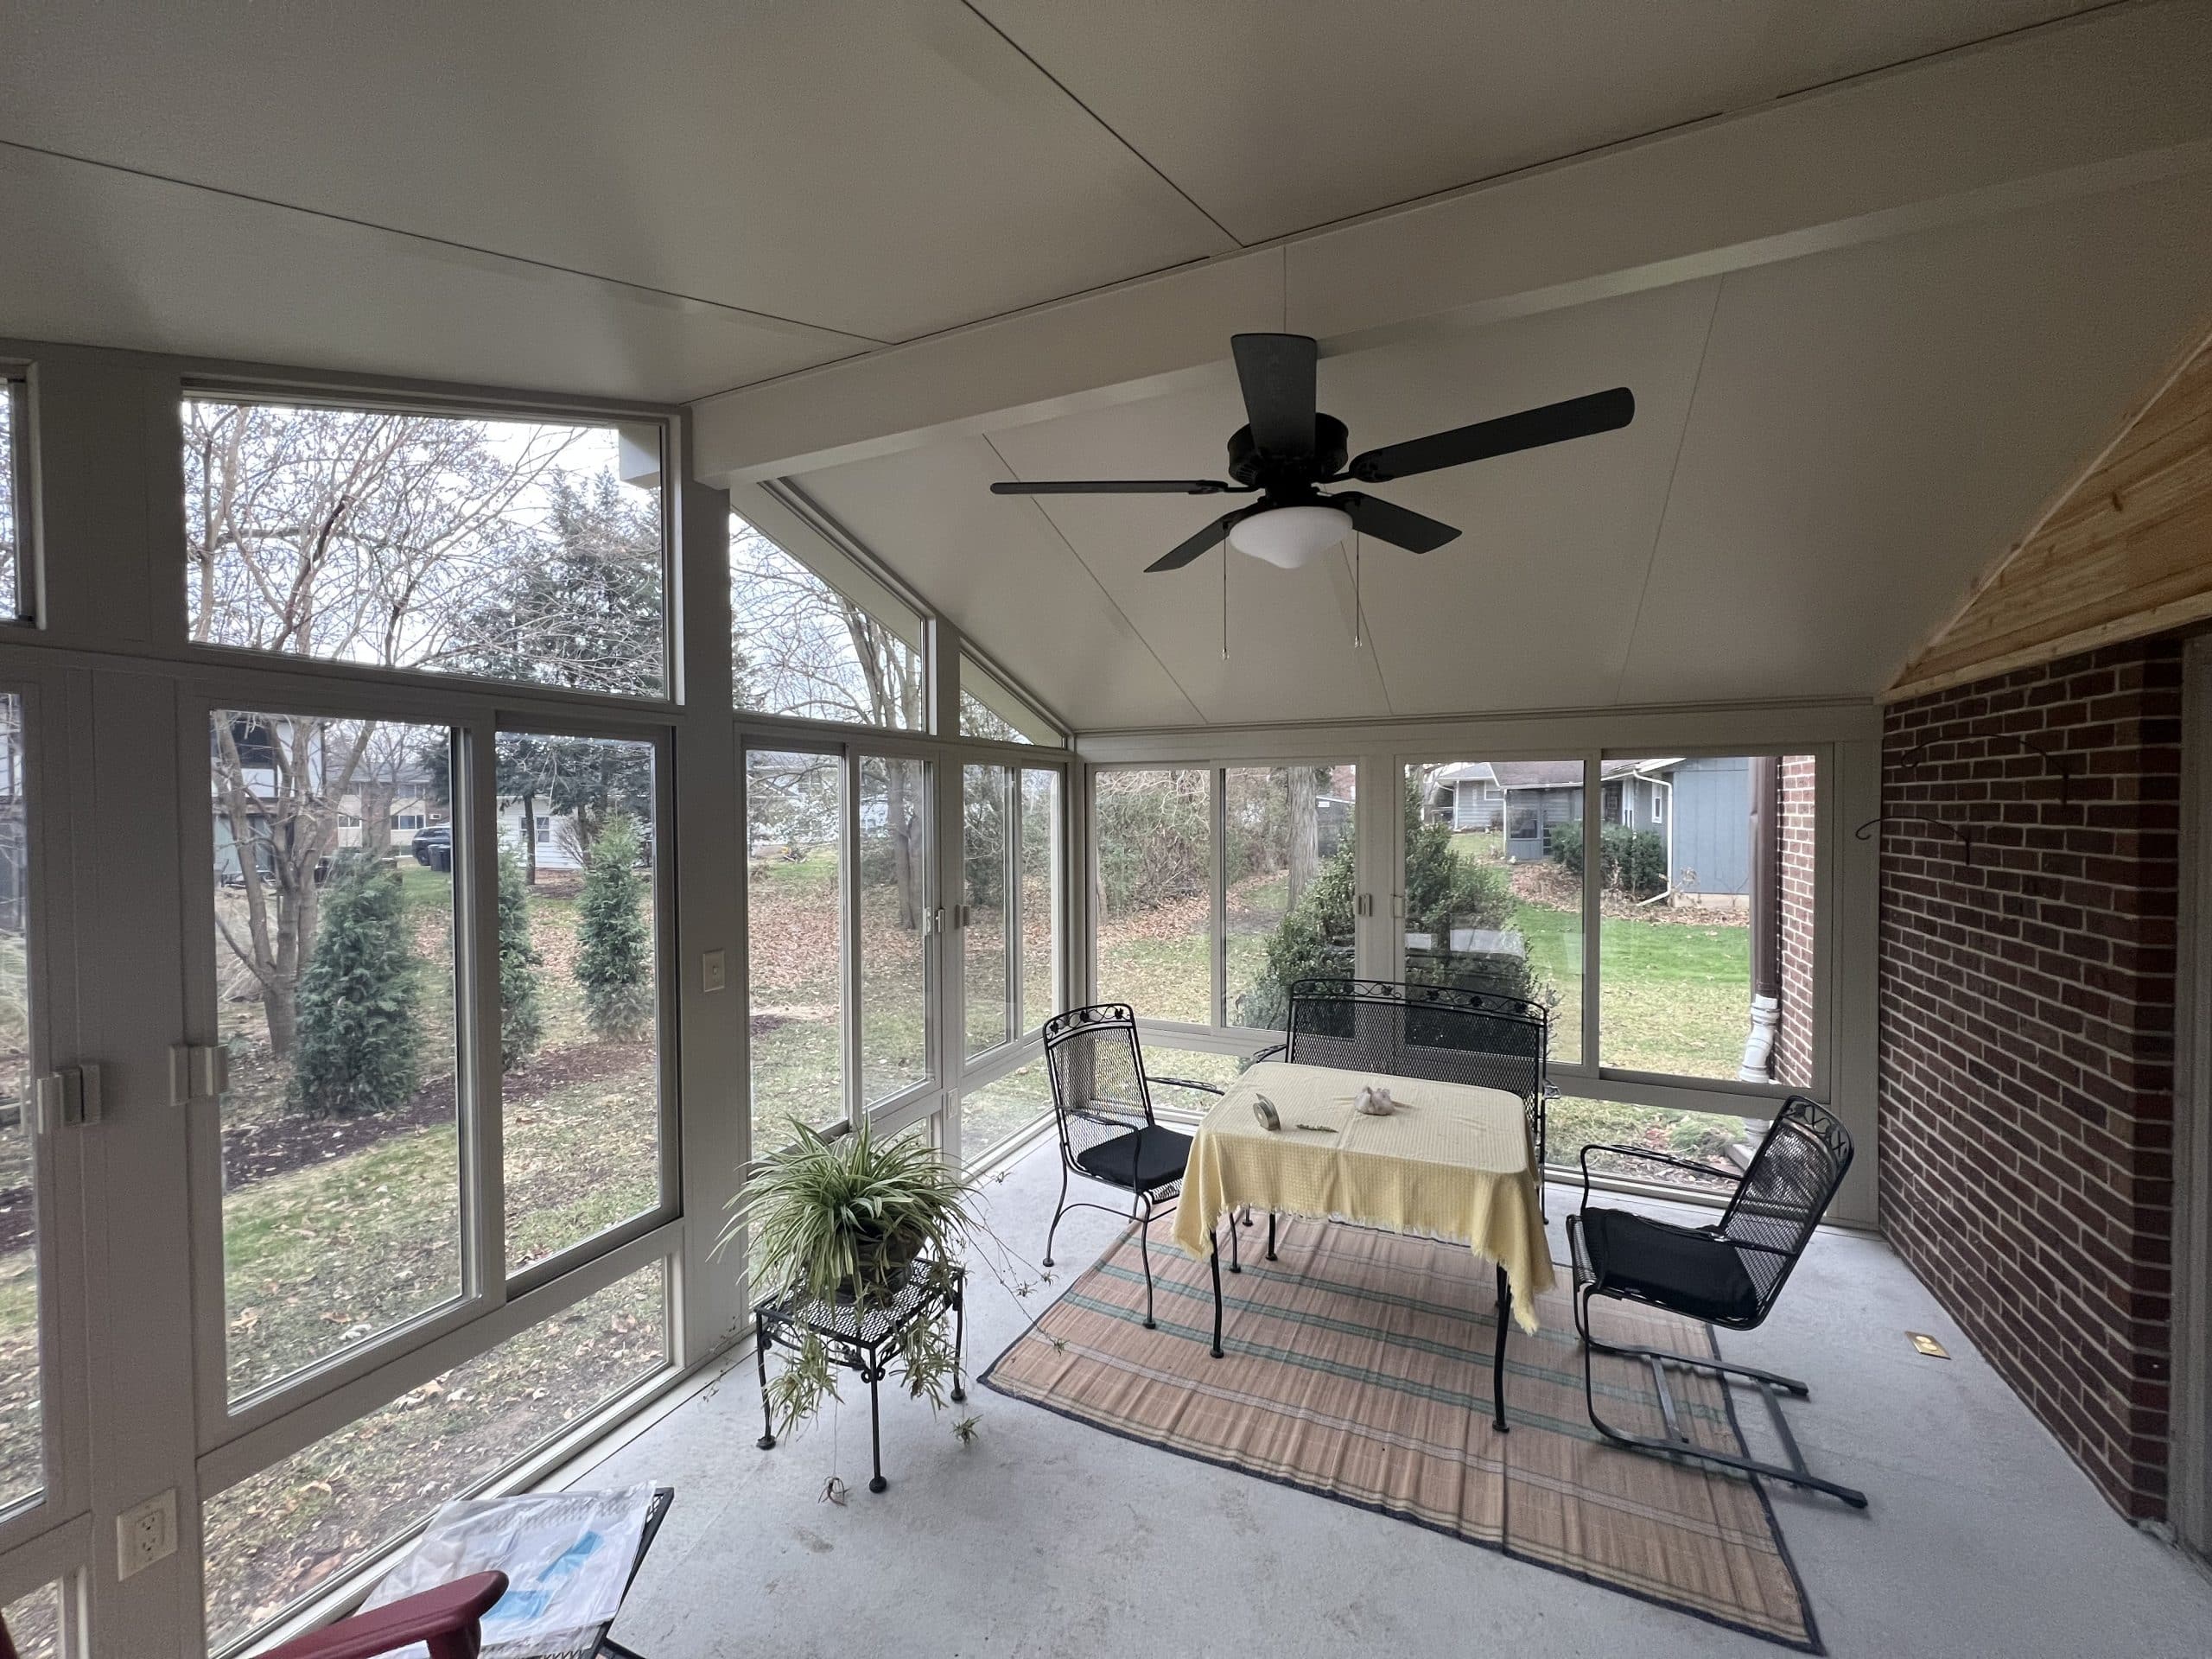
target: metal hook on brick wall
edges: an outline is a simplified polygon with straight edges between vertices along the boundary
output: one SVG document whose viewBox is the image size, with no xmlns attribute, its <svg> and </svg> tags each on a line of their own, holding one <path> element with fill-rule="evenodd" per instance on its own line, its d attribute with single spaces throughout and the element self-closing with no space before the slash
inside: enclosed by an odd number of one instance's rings
<svg viewBox="0 0 2212 1659">
<path fill-rule="evenodd" d="M 1885 822 L 1910 823 L 1929 825 L 1942 830 L 1962 844 L 1961 861 L 1965 868 L 1974 868 L 1974 828 L 1970 824 L 1961 825 L 1946 820 L 1910 814 L 1886 814 L 1868 820 L 1853 830 L 1854 839 L 1867 841 L 1878 827 Z"/>
</svg>

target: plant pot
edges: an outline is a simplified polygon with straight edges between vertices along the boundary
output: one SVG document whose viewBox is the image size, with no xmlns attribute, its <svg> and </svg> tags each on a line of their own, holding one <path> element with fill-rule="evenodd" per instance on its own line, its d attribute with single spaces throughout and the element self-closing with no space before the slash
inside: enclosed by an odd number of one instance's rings
<svg viewBox="0 0 2212 1659">
<path fill-rule="evenodd" d="M 841 1281 L 833 1298 L 839 1306 L 851 1306 L 861 1300 L 888 1302 L 909 1284 L 923 1242 L 919 1236 L 901 1235 L 880 1241 L 869 1241 L 861 1246 L 860 1255 L 868 1266 L 862 1273 Z"/>
</svg>

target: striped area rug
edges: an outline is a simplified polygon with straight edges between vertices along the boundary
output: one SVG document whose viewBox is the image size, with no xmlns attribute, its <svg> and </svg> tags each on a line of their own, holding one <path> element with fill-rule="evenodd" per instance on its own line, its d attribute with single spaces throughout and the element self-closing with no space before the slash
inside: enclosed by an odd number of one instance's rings
<svg viewBox="0 0 2212 1659">
<path fill-rule="evenodd" d="M 1211 1358 L 1211 1288 L 1206 1263 L 1186 1257 L 1156 1229 L 1153 1250 L 1159 1329 L 1143 1329 L 1144 1287 L 1134 1230 L 1125 1235 L 996 1360 L 982 1380 L 995 1389 L 1120 1435 L 1421 1524 L 1517 1558 L 1807 1652 L 1822 1652 L 1806 1598 L 1762 1488 L 1754 1481 L 1626 1451 L 1603 1442 L 1588 1424 L 1570 1302 L 1563 1288 L 1539 1299 L 1540 1332 L 1509 1337 L 1506 1435 L 1491 1422 L 1495 1274 L 1465 1249 L 1356 1227 L 1286 1220 L 1273 1264 L 1249 1243 L 1242 1274 L 1224 1273 L 1224 1359 Z M 1600 1303 L 1595 1316 L 1601 1338 L 1693 1353 L 1713 1352 L 1709 1328 L 1656 1311 Z M 1722 1385 L 1676 1370 L 1670 1375 L 1679 1408 L 1702 1444 L 1738 1452 L 1744 1445 Z M 1609 1418 L 1630 1432 L 1662 1433 L 1647 1369 L 1601 1356 L 1598 1376 Z"/>
</svg>

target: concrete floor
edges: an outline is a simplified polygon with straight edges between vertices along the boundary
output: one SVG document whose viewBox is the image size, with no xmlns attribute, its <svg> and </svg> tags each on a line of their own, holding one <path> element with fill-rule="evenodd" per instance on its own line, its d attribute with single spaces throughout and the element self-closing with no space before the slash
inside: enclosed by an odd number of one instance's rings
<svg viewBox="0 0 2212 1659">
<path fill-rule="evenodd" d="M 884 1451 L 890 1491 L 869 1495 L 865 1397 L 850 1389 L 836 1436 L 825 1421 L 765 1453 L 751 1360 L 591 1471 L 591 1484 L 665 1481 L 679 1496 L 616 1634 L 651 1659 L 900 1656 L 1459 1656 L 1485 1652 L 1612 1659 L 1773 1654 L 1785 1650 L 1410 1525 L 1117 1439 L 985 1389 L 970 1393 L 982 1432 L 965 1447 L 921 1405 L 886 1398 Z M 1813 1465 L 1870 1492 L 1867 1513 L 1777 1486 L 1772 1501 L 1827 1647 L 1836 1656 L 2135 1656 L 2194 1659 L 2212 1656 L 2212 1582 L 2182 1555 L 2120 1521 L 1882 1242 L 1835 1232 L 1818 1238 L 1766 1327 L 1724 1338 L 1725 1352 L 1814 1383 L 1790 1418 Z M 1038 1255 L 1058 1181 L 1052 1148 L 1041 1142 L 988 1191 L 994 1227 L 1027 1255 Z M 995 1357 L 1035 1313 L 981 1274 L 971 1290 L 968 1352 L 976 1370 Z M 1080 1210 L 1062 1224 L 1054 1294 L 1106 1246 L 1116 1224 Z M 1948 1363 L 1916 1356 L 1904 1331 L 1933 1332 L 1955 1356 Z M 817 1500 L 834 1456 L 852 1494 L 843 1508 Z M 1764 1413 L 1748 1395 L 1738 1408 L 1758 1446 Z M 1554 1189 L 1554 1256 L 1567 1259 L 1557 1226 L 1572 1195 Z"/>
</svg>

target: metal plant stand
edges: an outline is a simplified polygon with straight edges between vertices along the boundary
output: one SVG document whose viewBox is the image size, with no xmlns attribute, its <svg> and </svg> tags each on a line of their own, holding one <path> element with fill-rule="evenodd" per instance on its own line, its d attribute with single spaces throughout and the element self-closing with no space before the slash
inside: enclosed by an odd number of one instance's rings
<svg viewBox="0 0 2212 1659">
<path fill-rule="evenodd" d="M 757 1444 L 765 1451 L 777 1444 L 767 1399 L 767 1353 L 778 1339 L 795 1347 L 806 1332 L 822 1338 L 833 1363 L 856 1372 L 868 1385 L 873 1469 L 868 1490 L 879 1494 L 887 1488 L 881 1465 L 879 1386 L 907 1330 L 920 1320 L 950 1312 L 955 1320 L 952 1402 L 967 1398 L 961 1367 L 964 1346 L 964 1267 L 943 1261 L 924 1260 L 915 1262 L 907 1281 L 886 1301 L 858 1303 L 804 1295 L 767 1300 L 755 1305 L 756 1351 L 763 1401 L 764 1432 Z"/>
</svg>

